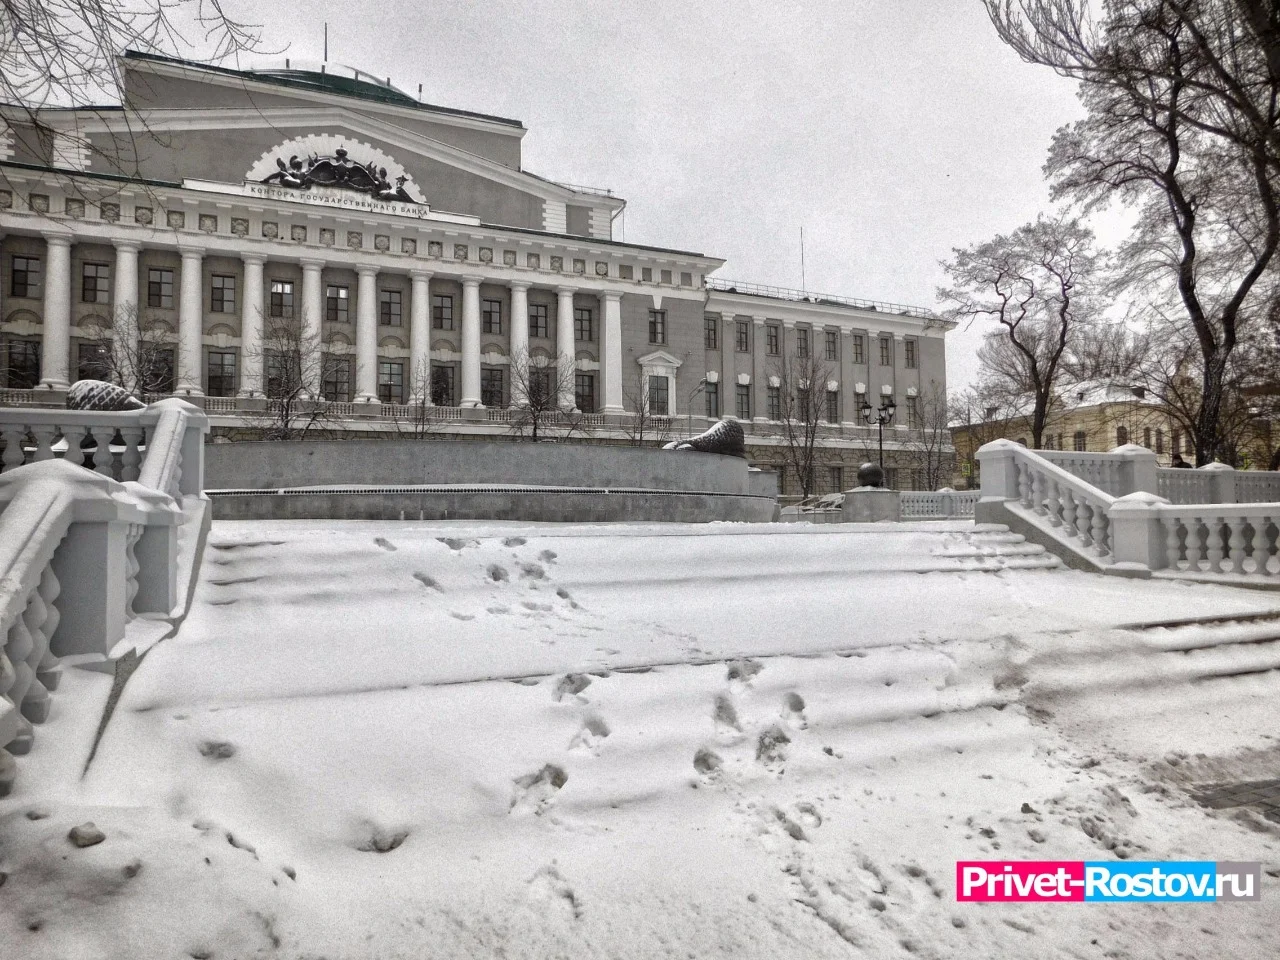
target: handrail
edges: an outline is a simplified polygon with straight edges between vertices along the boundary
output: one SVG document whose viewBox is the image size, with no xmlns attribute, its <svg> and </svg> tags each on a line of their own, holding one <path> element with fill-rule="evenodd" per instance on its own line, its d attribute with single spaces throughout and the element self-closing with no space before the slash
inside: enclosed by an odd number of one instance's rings
<svg viewBox="0 0 1280 960">
<path fill-rule="evenodd" d="M 890 302 L 813 292 L 801 289 L 779 287 L 708 276 L 705 283 L 708 289 L 729 293 L 735 293 L 801 302 L 837 304 L 868 310 L 910 316 L 949 324 L 935 312 L 925 308 Z"/>
</svg>

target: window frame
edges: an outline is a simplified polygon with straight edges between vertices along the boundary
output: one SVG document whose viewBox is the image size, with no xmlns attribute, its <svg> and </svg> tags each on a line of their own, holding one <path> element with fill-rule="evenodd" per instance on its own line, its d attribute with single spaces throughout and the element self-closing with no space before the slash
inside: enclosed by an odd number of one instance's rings
<svg viewBox="0 0 1280 960">
<path fill-rule="evenodd" d="M 741 353 L 747 353 L 751 352 L 751 342 L 750 321 L 735 321 L 735 344 L 736 352 Z"/>
<path fill-rule="evenodd" d="M 704 392 L 706 404 L 706 417 L 713 419 L 720 419 L 720 412 L 719 383 L 708 382 L 704 388 Z"/>
<path fill-rule="evenodd" d="M 828 361 L 839 361 L 839 331 L 829 330 L 824 331 L 825 337 L 825 359 Z"/>
<path fill-rule="evenodd" d="M 403 292 L 397 289 L 389 288 L 379 288 L 378 293 L 378 326 L 403 327 Z M 403 371 L 401 377 L 401 394 L 403 397 Z"/>
<path fill-rule="evenodd" d="M 750 385 L 742 384 L 737 384 L 735 392 L 735 414 L 738 420 L 746 421 L 751 419 L 751 389 Z"/>
<path fill-rule="evenodd" d="M 215 274 L 210 276 L 210 313 L 231 314 L 236 313 L 237 279 L 234 275 Z"/>
<path fill-rule="evenodd" d="M 147 267 L 147 308 L 164 309 L 174 309 L 174 272 L 172 268 L 160 267 Z"/>
<path fill-rule="evenodd" d="M 402 405 L 404 401 L 404 361 L 378 358 L 378 367 L 377 393 L 380 404 Z M 392 397 L 393 390 L 399 396 Z"/>
<path fill-rule="evenodd" d="M 96 261 L 83 261 L 81 265 L 82 286 L 81 293 L 81 302 L 93 304 L 109 304 L 111 300 L 111 273 L 109 264 Z"/>
<path fill-rule="evenodd" d="M 767 398 L 767 419 L 771 421 L 781 421 L 782 417 L 781 392 L 780 386 L 769 385 L 767 388 L 766 400 Z"/>
<path fill-rule="evenodd" d="M 431 325 L 433 330 L 455 331 L 454 306 L 454 297 L 450 294 L 433 294 L 431 298 Z"/>
<path fill-rule="evenodd" d="M 230 397 L 235 395 L 238 364 L 237 352 L 230 348 L 211 348 L 206 351 L 205 366 L 206 395 L 213 397 Z M 214 359 L 219 358 L 219 370 L 215 373 Z"/>
<path fill-rule="evenodd" d="M 549 339 L 549 305 L 544 303 L 529 303 L 528 308 L 528 334 L 530 339 Z"/>
<path fill-rule="evenodd" d="M 350 286 L 343 284 L 326 284 L 325 291 L 325 322 L 350 324 Z"/>
<path fill-rule="evenodd" d="M 573 311 L 574 319 L 574 336 L 575 342 L 591 343 L 596 341 L 595 330 L 595 311 L 589 307 L 574 307 Z M 581 335 L 585 332 L 586 336 Z"/>
<path fill-rule="evenodd" d="M 766 324 L 766 354 L 770 356 L 779 356 L 781 352 L 781 329 L 779 324 Z"/>
<path fill-rule="evenodd" d="M 575 405 L 579 410 L 589 413 L 595 412 L 597 404 L 594 372 L 588 371 L 575 371 L 574 393 Z M 584 399 L 589 400 L 587 404 L 582 403 Z M 584 385 L 587 389 L 583 389 Z"/>
<path fill-rule="evenodd" d="M 662 345 L 667 344 L 667 314 L 665 310 L 659 309 L 650 309 L 648 325 L 649 339 L 649 344 Z"/>
<path fill-rule="evenodd" d="M 665 374 L 649 374 L 647 382 L 646 403 L 649 416 L 671 416 L 670 393 L 670 378 Z M 660 397 L 662 409 L 656 409 L 656 397 Z M 655 392 L 655 387 L 660 385 L 660 390 Z"/>
<path fill-rule="evenodd" d="M 501 299 L 485 298 L 481 300 L 481 334 L 496 335 L 503 335 L 502 303 Z"/>
<path fill-rule="evenodd" d="M 294 319 L 294 282 L 290 280 L 270 279 L 269 284 L 268 317 L 272 319 Z"/>
<path fill-rule="evenodd" d="M 854 334 L 851 336 L 852 344 L 852 363 L 858 365 L 865 364 L 865 349 L 864 336 L 861 334 Z"/>
<path fill-rule="evenodd" d="M 719 318 L 712 316 L 704 316 L 704 349 L 709 350 L 719 350 L 718 344 L 719 340 L 718 333 Z"/>
<path fill-rule="evenodd" d="M 11 256 L 10 296 L 19 299 L 40 299 L 42 295 L 43 267 L 41 257 L 15 254 Z M 21 292 L 19 292 L 19 279 L 21 275 Z M 20 269 L 19 260 L 23 265 Z"/>
<path fill-rule="evenodd" d="M 504 368 L 493 366 L 482 366 L 480 373 L 481 404 L 489 408 L 501 408 L 506 406 L 506 380 Z M 495 379 L 497 396 L 494 403 L 494 385 Z"/>
</svg>

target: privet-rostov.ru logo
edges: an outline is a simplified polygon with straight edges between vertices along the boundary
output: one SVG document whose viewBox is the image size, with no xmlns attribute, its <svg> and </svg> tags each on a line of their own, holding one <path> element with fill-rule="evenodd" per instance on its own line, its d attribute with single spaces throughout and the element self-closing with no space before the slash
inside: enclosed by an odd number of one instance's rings
<svg viewBox="0 0 1280 960">
<path fill-rule="evenodd" d="M 1204 902 L 1260 900 L 1261 863 L 1257 862 L 1169 861 L 1141 862 L 1029 861 L 958 861 L 956 870 L 957 900 L 963 902 Z"/>
</svg>

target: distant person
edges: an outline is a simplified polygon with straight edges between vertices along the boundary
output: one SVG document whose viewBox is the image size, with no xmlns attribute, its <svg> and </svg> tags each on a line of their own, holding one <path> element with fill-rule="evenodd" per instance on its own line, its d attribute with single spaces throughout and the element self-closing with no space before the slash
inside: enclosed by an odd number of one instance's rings
<svg viewBox="0 0 1280 960">
<path fill-rule="evenodd" d="M 1172 459 L 1172 468 L 1181 468 L 1190 469 L 1191 465 L 1182 458 L 1180 454 L 1175 453 Z"/>
</svg>

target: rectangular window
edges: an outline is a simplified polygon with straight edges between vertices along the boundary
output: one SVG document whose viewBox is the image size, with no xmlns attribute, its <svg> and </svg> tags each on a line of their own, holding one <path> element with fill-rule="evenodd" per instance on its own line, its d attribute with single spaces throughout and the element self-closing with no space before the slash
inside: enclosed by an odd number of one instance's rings
<svg viewBox="0 0 1280 960">
<path fill-rule="evenodd" d="M 173 292 L 173 270 L 164 268 L 149 268 L 147 284 L 147 305 L 153 308 L 172 309 L 174 305 Z"/>
<path fill-rule="evenodd" d="M 456 380 L 455 369 L 452 365 L 444 364 L 433 364 L 431 371 L 431 395 L 432 403 L 437 406 L 450 407 L 456 406 Z"/>
<path fill-rule="evenodd" d="M 913 339 L 906 339 L 904 342 L 904 360 L 906 368 L 913 369 L 917 367 L 917 342 Z"/>
<path fill-rule="evenodd" d="M 651 415 L 667 415 L 669 411 L 668 377 L 660 375 L 655 375 L 648 378 L 649 389 L 648 394 L 648 410 Z"/>
<path fill-rule="evenodd" d="M 548 306 L 544 304 L 530 304 L 528 309 L 529 333 L 529 338 L 548 338 Z"/>
<path fill-rule="evenodd" d="M 1180 456 L 1182 451 L 1182 437 L 1180 429 L 1171 431 L 1171 455 Z"/>
<path fill-rule="evenodd" d="M 770 386 L 767 389 L 768 411 L 768 419 L 776 421 L 782 420 L 780 387 Z"/>
<path fill-rule="evenodd" d="M 575 406 L 581 411 L 590 413 L 596 411 L 595 377 L 593 373 L 577 372 L 575 376 Z"/>
<path fill-rule="evenodd" d="M 1159 455 L 1164 454 L 1164 432 L 1162 428 L 1157 428 L 1155 432 L 1155 452 Z"/>
<path fill-rule="evenodd" d="M 718 383 L 707 383 L 705 387 L 706 409 L 706 416 L 709 418 L 720 418 L 720 404 L 718 387 Z"/>
<path fill-rule="evenodd" d="M 830 423 L 840 423 L 840 415 L 839 392 L 829 390 L 826 394 L 826 420 Z"/>
<path fill-rule="evenodd" d="M 95 263 L 83 263 L 82 268 L 82 302 L 89 303 L 105 304 L 110 302 L 110 269 L 107 264 Z"/>
<path fill-rule="evenodd" d="M 680 277 L 680 282 L 681 286 L 689 287 L 693 285 L 692 273 L 688 272 L 681 272 Z"/>
<path fill-rule="evenodd" d="M 652 282 L 653 274 L 652 268 L 648 267 L 641 267 L 642 282 Z"/>
<path fill-rule="evenodd" d="M 108 352 L 111 347 L 98 343 L 79 343 L 77 351 L 77 380 L 98 380 L 111 381 L 111 366 Z"/>
<path fill-rule="evenodd" d="M 574 332 L 575 340 L 581 342 L 590 342 L 595 340 L 593 309 L 589 308 L 574 308 Z"/>
<path fill-rule="evenodd" d="M 270 288 L 269 316 L 273 318 L 293 318 L 293 282 L 287 281 L 271 280 Z"/>
<path fill-rule="evenodd" d="M 211 295 L 210 308 L 213 313 L 234 314 L 236 307 L 236 280 L 234 276 L 227 276 L 213 275 L 211 279 Z"/>
<path fill-rule="evenodd" d="M 918 399 L 915 395 L 906 397 L 907 426 L 912 429 L 917 429 L 921 426 Z"/>
<path fill-rule="evenodd" d="M 840 466 L 830 466 L 828 469 L 828 479 L 830 492 L 838 492 L 843 491 L 844 487 L 843 480 L 843 468 Z"/>
<path fill-rule="evenodd" d="M 266 352 L 265 356 L 266 390 L 267 397 L 271 399 L 282 399 L 294 397 L 302 390 L 302 374 L 300 368 L 300 358 L 298 354 L 275 350 Z"/>
<path fill-rule="evenodd" d="M 808 358 L 810 355 L 810 330 L 806 328 L 797 328 L 796 332 L 797 338 L 797 355 L 801 358 Z"/>
<path fill-rule="evenodd" d="M 839 332 L 829 330 L 825 332 L 825 358 L 829 361 L 834 361 L 838 360 L 839 352 Z"/>
<path fill-rule="evenodd" d="M 41 262 L 38 258 L 22 256 L 13 256 L 12 261 L 11 288 L 11 296 L 18 298 L 38 299 L 41 295 L 40 279 L 41 275 Z"/>
<path fill-rule="evenodd" d="M 718 349 L 718 318 L 709 316 L 704 318 L 704 347 L 708 350 L 714 350 Z"/>
<path fill-rule="evenodd" d="M 5 339 L 2 345 L 4 349 L 0 359 L 4 361 L 0 366 L 0 385 L 13 389 L 33 389 L 40 383 L 40 342 L 35 340 Z"/>
<path fill-rule="evenodd" d="M 852 336 L 852 350 L 853 356 L 851 361 L 855 364 L 861 364 L 865 363 L 864 339 L 862 335 L 857 334 Z"/>
<path fill-rule="evenodd" d="M 482 333 L 500 335 L 502 331 L 502 302 L 498 300 L 486 299 L 481 301 Z"/>
<path fill-rule="evenodd" d="M 378 361 L 378 393 L 379 401 L 386 404 L 403 404 L 403 361 Z"/>
<path fill-rule="evenodd" d="M 505 407 L 504 370 L 500 368 L 481 368 L 481 402 L 485 407 L 498 408 Z"/>
<path fill-rule="evenodd" d="M 1087 434 L 1083 431 L 1078 431 L 1074 433 L 1073 442 L 1074 451 L 1082 452 L 1087 450 Z"/>
<path fill-rule="evenodd" d="M 780 328 L 775 324 L 766 325 L 766 332 L 767 354 L 771 356 L 778 356 L 780 353 Z"/>
<path fill-rule="evenodd" d="M 660 282 L 664 284 L 672 284 L 672 271 L 668 269 L 660 270 Z"/>
<path fill-rule="evenodd" d="M 349 287 L 344 285 L 326 285 L 326 321 L 334 323 L 349 323 Z"/>
<path fill-rule="evenodd" d="M 175 358 L 173 349 L 153 348 L 143 358 L 146 365 L 146 374 L 143 386 L 147 392 L 155 394 L 171 394 L 174 390 L 174 374 Z"/>
<path fill-rule="evenodd" d="M 634 269 L 632 265 L 624 264 L 619 265 L 619 277 L 622 279 L 630 280 L 634 279 Z"/>
<path fill-rule="evenodd" d="M 649 342 L 656 344 L 666 344 L 666 312 L 662 310 L 649 310 Z"/>
<path fill-rule="evenodd" d="M 750 385 L 736 385 L 736 415 L 739 420 L 751 420 L 751 404 Z"/>
<path fill-rule="evenodd" d="M 432 326 L 434 330 L 454 330 L 453 309 L 453 297 L 449 295 L 432 295 Z"/>
<path fill-rule="evenodd" d="M 882 366 L 888 366 L 892 365 L 892 339 L 889 337 L 879 337 L 879 364 Z"/>
<path fill-rule="evenodd" d="M 530 406 L 547 408 L 550 404 L 558 406 L 558 397 L 553 395 L 552 375 L 550 370 L 544 368 L 532 369 L 528 372 L 528 390 L 527 397 Z"/>
<path fill-rule="evenodd" d="M 235 394 L 236 355 L 234 351 L 210 350 L 207 356 L 207 395 L 213 397 L 229 397 Z"/>
<path fill-rule="evenodd" d="M 349 402 L 351 397 L 351 380 L 350 376 L 351 366 L 350 357 L 326 355 L 322 386 L 323 398 L 328 401 L 337 402 Z"/>
<path fill-rule="evenodd" d="M 737 352 L 746 353 L 750 351 L 750 325 L 749 321 L 737 321 L 735 330 L 736 338 L 736 348 Z"/>
<path fill-rule="evenodd" d="M 402 326 L 402 292 L 398 290 L 379 290 L 379 324 L 385 326 Z"/>
</svg>

